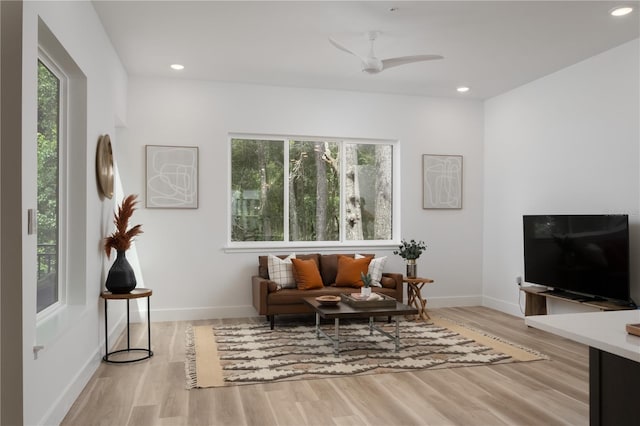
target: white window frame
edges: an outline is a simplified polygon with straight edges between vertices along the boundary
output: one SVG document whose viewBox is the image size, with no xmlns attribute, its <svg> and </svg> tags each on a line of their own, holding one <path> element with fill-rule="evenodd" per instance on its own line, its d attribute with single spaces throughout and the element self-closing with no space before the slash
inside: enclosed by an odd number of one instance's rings
<svg viewBox="0 0 640 426">
<path fill-rule="evenodd" d="M 57 287 L 58 291 L 58 300 L 36 314 L 36 321 L 40 322 L 62 309 L 66 306 L 67 300 L 68 241 L 67 213 L 68 197 L 68 124 L 69 112 L 68 108 L 69 96 L 69 78 L 51 56 L 40 46 L 38 50 L 38 60 L 44 64 L 58 79 L 60 83 L 59 94 L 58 153 L 58 255 L 57 263 L 58 273 Z"/>
<path fill-rule="evenodd" d="M 287 251 L 293 249 L 301 250 L 310 249 L 376 248 L 381 249 L 397 248 L 400 241 L 400 207 L 401 203 L 400 194 L 400 144 L 398 140 L 361 138 L 345 138 L 289 135 L 271 135 L 244 133 L 234 133 L 229 134 L 227 146 L 228 152 L 227 209 L 227 240 L 225 252 L 260 251 L 265 249 Z M 289 159 L 289 152 L 288 145 L 290 141 L 329 142 L 339 143 L 340 173 L 340 228 L 339 232 L 340 240 L 336 241 L 287 241 L 289 237 L 289 185 L 284 184 L 284 204 L 283 208 L 284 216 L 284 241 L 232 241 L 231 236 L 232 225 L 231 210 L 232 191 L 231 187 L 232 175 L 232 139 L 249 139 L 271 141 L 282 141 L 284 145 L 284 163 L 287 169 L 285 175 L 288 175 Z M 346 165 L 344 160 L 344 150 L 347 143 L 364 144 L 384 144 L 392 147 L 392 228 L 392 238 L 388 240 L 345 240 L 346 230 L 343 218 L 345 213 L 345 202 L 344 197 L 346 184 L 344 178 Z"/>
</svg>

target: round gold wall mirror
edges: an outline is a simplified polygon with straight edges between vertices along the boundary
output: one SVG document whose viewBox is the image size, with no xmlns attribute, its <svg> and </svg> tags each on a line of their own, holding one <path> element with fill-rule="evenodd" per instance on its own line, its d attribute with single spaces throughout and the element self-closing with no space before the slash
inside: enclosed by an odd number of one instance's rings
<svg viewBox="0 0 640 426">
<path fill-rule="evenodd" d="M 113 156 L 111 142 L 108 134 L 100 137 L 98 141 L 96 156 L 96 171 L 99 193 L 103 196 L 109 199 L 113 198 L 114 179 Z"/>
</svg>

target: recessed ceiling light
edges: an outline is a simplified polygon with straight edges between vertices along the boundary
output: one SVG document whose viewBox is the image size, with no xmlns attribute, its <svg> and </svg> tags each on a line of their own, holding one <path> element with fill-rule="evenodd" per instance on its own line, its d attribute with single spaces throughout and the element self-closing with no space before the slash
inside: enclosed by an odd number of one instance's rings
<svg viewBox="0 0 640 426">
<path fill-rule="evenodd" d="M 610 14 L 613 16 L 619 17 L 620 16 L 624 16 L 632 12 L 634 8 L 627 6 L 619 6 L 621 7 L 617 7 L 610 10 Z"/>
<path fill-rule="evenodd" d="M 465 86 L 460 86 L 459 88 L 458 86 L 456 90 L 461 93 L 465 93 L 469 91 L 470 89 L 469 87 Z"/>
<path fill-rule="evenodd" d="M 175 70 L 183 70 L 184 68 L 184 66 L 180 64 L 174 64 L 170 65 L 171 68 Z"/>
</svg>

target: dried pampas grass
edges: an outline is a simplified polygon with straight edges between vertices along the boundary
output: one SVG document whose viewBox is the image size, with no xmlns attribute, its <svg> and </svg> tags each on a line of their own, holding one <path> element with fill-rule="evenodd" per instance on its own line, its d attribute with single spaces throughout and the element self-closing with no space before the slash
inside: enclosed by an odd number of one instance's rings
<svg viewBox="0 0 640 426">
<path fill-rule="evenodd" d="M 114 215 L 114 223 L 116 226 L 116 231 L 109 236 L 105 238 L 104 245 L 105 253 L 109 259 L 112 248 L 118 251 L 125 251 L 129 249 L 134 238 L 135 237 L 143 232 L 140 224 L 136 225 L 127 231 L 130 218 L 135 210 L 135 206 L 137 203 L 137 195 L 132 194 L 126 197 Z"/>
</svg>

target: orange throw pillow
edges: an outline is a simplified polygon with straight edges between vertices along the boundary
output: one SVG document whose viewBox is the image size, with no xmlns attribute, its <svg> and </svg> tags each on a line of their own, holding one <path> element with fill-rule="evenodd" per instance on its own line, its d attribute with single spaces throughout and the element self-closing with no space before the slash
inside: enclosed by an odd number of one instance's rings
<svg viewBox="0 0 640 426">
<path fill-rule="evenodd" d="M 319 288 L 323 288 L 324 287 L 321 276 L 319 272 L 318 267 L 315 261 L 311 259 L 307 260 L 291 258 L 296 285 L 299 290 L 307 290 Z"/>
<path fill-rule="evenodd" d="M 338 261 L 338 267 L 335 285 L 339 287 L 363 287 L 364 285 L 361 278 L 361 273 L 367 275 L 370 261 L 371 261 L 371 257 L 356 259 L 345 256 L 339 256 Z"/>
</svg>

